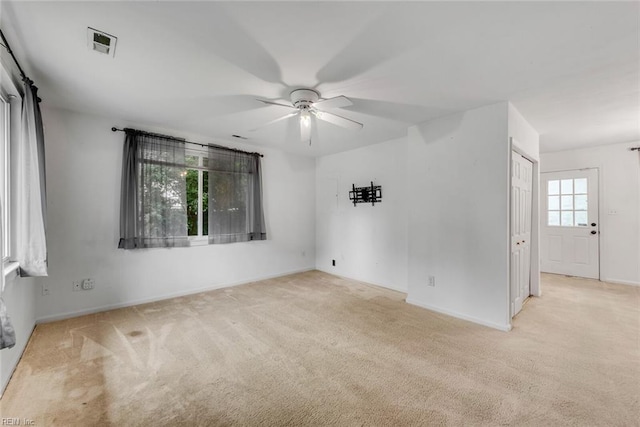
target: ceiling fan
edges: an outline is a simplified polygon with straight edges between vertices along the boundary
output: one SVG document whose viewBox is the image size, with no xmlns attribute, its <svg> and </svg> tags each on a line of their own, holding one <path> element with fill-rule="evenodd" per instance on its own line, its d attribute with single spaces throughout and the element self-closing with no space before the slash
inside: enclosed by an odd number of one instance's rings
<svg viewBox="0 0 640 427">
<path fill-rule="evenodd" d="M 346 107 L 354 104 L 345 96 L 339 96 L 327 99 L 320 99 L 320 95 L 317 91 L 310 89 L 297 89 L 290 92 L 291 105 L 284 104 L 260 99 L 258 101 L 271 105 L 276 105 L 289 108 L 295 111 L 264 124 L 253 130 L 255 130 L 299 115 L 301 138 L 302 141 L 311 143 L 311 116 L 316 118 L 347 129 L 355 130 L 359 130 L 363 128 L 363 124 L 353 120 L 325 111 L 329 109 Z"/>
</svg>

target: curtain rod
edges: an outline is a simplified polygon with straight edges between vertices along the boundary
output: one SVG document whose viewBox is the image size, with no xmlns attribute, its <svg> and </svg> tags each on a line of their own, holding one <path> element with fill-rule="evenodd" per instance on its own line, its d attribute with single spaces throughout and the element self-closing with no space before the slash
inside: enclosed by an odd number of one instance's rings
<svg viewBox="0 0 640 427">
<path fill-rule="evenodd" d="M 17 59 L 10 47 L 8 42 L 5 37 L 4 34 L 0 28 L 0 36 L 2 39 L 3 44 L 2 45 L 7 51 L 10 55 L 14 61 L 20 73 L 22 78 L 25 80 L 29 80 L 25 73 L 24 72 Z"/>
<path fill-rule="evenodd" d="M 186 139 L 182 138 L 178 138 L 171 136 L 153 133 L 130 128 L 120 129 L 115 127 L 111 127 L 112 132 L 121 131 L 119 132 L 133 131 L 145 135 L 183 142 L 191 144 L 198 145 L 204 147 L 210 147 L 219 148 L 231 151 L 236 152 L 253 155 L 257 155 L 264 158 L 264 155 L 260 153 L 256 152 L 249 152 L 237 149 L 222 146 L 213 144 L 205 144 L 187 141 Z"/>
</svg>

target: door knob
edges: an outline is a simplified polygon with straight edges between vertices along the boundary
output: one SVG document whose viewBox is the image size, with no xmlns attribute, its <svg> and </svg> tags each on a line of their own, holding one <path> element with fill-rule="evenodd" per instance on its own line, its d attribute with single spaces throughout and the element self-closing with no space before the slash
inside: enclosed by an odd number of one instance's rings
<svg viewBox="0 0 640 427">
<path fill-rule="evenodd" d="M 591 226 L 595 227 L 597 225 L 594 221 L 594 223 L 591 223 Z"/>
<path fill-rule="evenodd" d="M 593 235 L 597 234 L 597 231 L 593 230 L 589 233 L 591 233 Z"/>
</svg>

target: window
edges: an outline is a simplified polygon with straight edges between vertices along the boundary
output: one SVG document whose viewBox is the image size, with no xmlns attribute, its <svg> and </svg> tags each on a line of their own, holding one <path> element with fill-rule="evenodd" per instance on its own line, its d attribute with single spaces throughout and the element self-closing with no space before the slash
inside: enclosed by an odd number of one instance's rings
<svg viewBox="0 0 640 427">
<path fill-rule="evenodd" d="M 574 227 L 586 227 L 588 224 L 588 219 L 587 178 L 578 178 L 574 179 L 570 179 L 552 180 L 548 181 L 547 196 L 548 226 Z"/>
<path fill-rule="evenodd" d="M 262 205 L 261 177 L 260 156 L 213 146 L 209 146 L 208 150 L 209 188 L 209 243 L 217 244 L 266 239 L 266 233 Z"/>
<path fill-rule="evenodd" d="M 216 244 L 266 239 L 262 201 L 260 156 L 256 153 L 248 153 L 223 147 L 209 145 L 206 150 L 190 148 L 196 145 L 170 137 L 125 128 L 126 133 L 123 160 L 119 248 L 128 249 L 158 247 L 188 246 L 194 242 Z"/>
<path fill-rule="evenodd" d="M 4 93 L 0 93 L 0 164 L 2 167 L 2 172 L 0 175 L 0 198 L 2 202 L 2 255 L 3 253 L 2 265 L 9 261 L 11 256 L 11 239 L 10 216 L 10 121 L 10 106 L 8 97 Z"/>
<path fill-rule="evenodd" d="M 185 157 L 186 169 L 186 192 L 187 214 L 187 233 L 192 241 L 208 236 L 208 201 L 209 185 L 208 159 L 204 153 L 195 151 L 188 151 Z"/>
</svg>

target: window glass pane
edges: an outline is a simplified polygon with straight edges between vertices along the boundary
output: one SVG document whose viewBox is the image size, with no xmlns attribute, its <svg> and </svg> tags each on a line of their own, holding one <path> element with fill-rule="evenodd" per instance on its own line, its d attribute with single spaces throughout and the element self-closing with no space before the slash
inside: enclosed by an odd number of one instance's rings
<svg viewBox="0 0 640 427">
<path fill-rule="evenodd" d="M 249 186 L 248 184 L 249 174 L 237 172 L 214 171 L 210 177 L 212 184 L 211 188 L 212 206 L 213 210 L 212 217 L 214 220 L 211 226 L 211 234 L 218 235 L 246 233 L 247 227 L 247 203 L 249 199 Z"/>
<path fill-rule="evenodd" d="M 185 178 L 186 172 L 184 168 L 157 162 L 140 162 L 140 177 L 141 196 L 144 201 L 141 207 L 141 215 L 143 215 L 143 229 L 140 234 L 150 242 L 160 238 L 184 236 L 187 231 L 187 226 L 185 212 Z M 174 156 L 171 151 L 162 149 L 156 150 L 154 145 L 146 144 L 143 156 L 171 162 L 175 160 L 182 161 L 181 156 Z"/>
<path fill-rule="evenodd" d="M 202 206 L 202 219 L 203 223 L 202 228 L 202 233 L 205 237 L 208 235 L 208 221 L 209 217 L 208 212 L 208 195 L 209 191 L 208 180 L 208 171 L 203 171 L 203 183 Z M 207 161 L 206 157 L 204 160 Z"/>
<path fill-rule="evenodd" d="M 582 178 L 578 179 L 575 179 L 575 184 L 574 193 L 577 194 L 586 194 L 587 192 L 587 178 Z"/>
<path fill-rule="evenodd" d="M 573 194 L 573 179 L 568 179 L 566 180 L 561 180 L 561 194 Z"/>
<path fill-rule="evenodd" d="M 578 226 L 587 226 L 588 224 L 588 218 L 587 211 L 575 211 L 575 225 Z"/>
<path fill-rule="evenodd" d="M 548 225 L 551 226 L 559 226 L 560 224 L 560 212 L 556 211 L 549 211 L 548 214 Z"/>
<path fill-rule="evenodd" d="M 559 194 L 560 190 L 560 184 L 558 180 L 552 180 L 548 181 L 548 195 L 555 195 Z"/>
<path fill-rule="evenodd" d="M 563 196 L 565 195 L 561 196 L 561 209 L 564 210 L 572 210 L 573 208 L 573 196 L 569 195 L 570 196 Z"/>
<path fill-rule="evenodd" d="M 559 196 L 548 196 L 548 210 L 558 210 L 560 209 Z"/>
<path fill-rule="evenodd" d="M 584 195 L 578 195 L 574 196 L 575 201 L 575 205 L 574 209 L 577 210 L 587 210 L 588 208 L 587 200 L 587 196 L 586 194 Z"/>
<path fill-rule="evenodd" d="M 208 168 L 208 159 L 207 157 L 203 157 L 203 167 Z"/>
<path fill-rule="evenodd" d="M 567 212 L 563 211 L 562 213 L 561 211 L 561 225 L 564 226 L 573 226 L 574 224 L 573 215 L 573 211 L 569 211 Z"/>
<path fill-rule="evenodd" d="M 186 155 L 185 158 L 185 162 L 187 166 L 198 166 L 198 156 L 192 155 Z"/>
<path fill-rule="evenodd" d="M 188 236 L 198 236 L 198 170 L 188 169 L 186 177 L 186 183 L 187 195 L 186 199 L 187 203 L 187 222 Z"/>
</svg>

